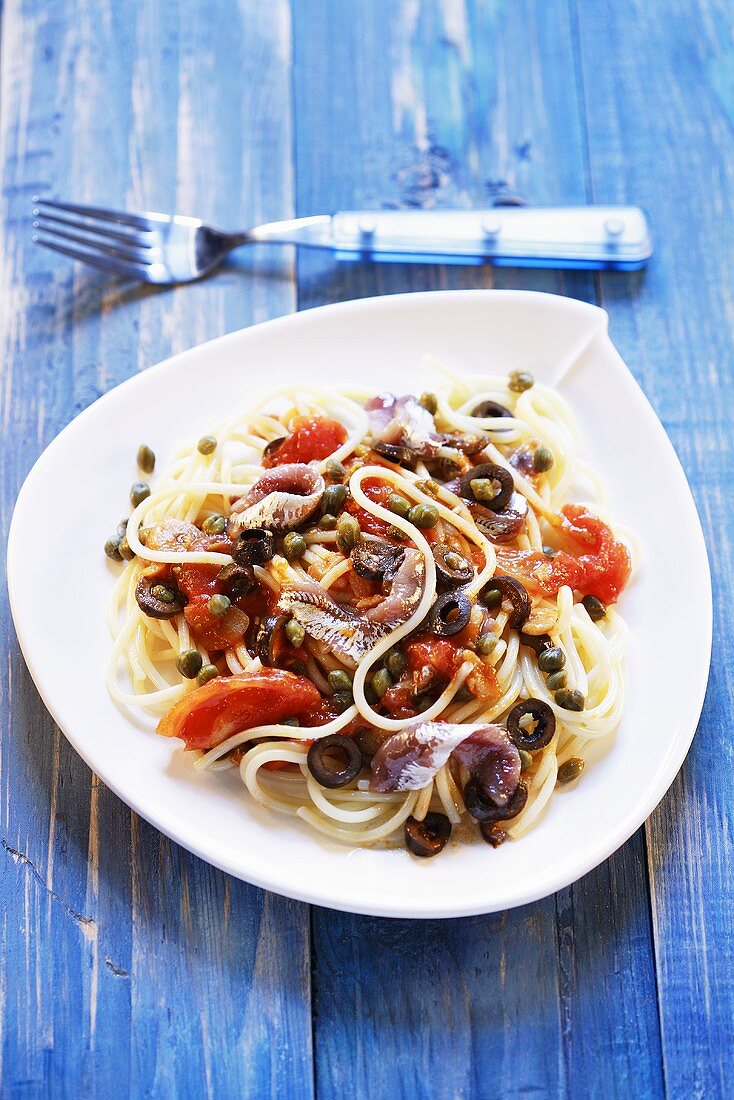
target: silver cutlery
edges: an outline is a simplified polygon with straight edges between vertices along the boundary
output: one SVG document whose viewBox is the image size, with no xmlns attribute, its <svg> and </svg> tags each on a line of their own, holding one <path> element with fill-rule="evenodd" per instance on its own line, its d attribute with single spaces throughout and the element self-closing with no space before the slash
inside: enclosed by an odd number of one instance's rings
<svg viewBox="0 0 734 1100">
<path fill-rule="evenodd" d="M 161 285 L 184 283 L 197 279 L 217 268 L 231 251 L 247 244 L 286 244 L 329 250 L 339 259 L 399 262 L 490 263 L 495 265 L 584 269 L 635 270 L 644 266 L 653 252 L 647 216 L 639 207 L 618 205 L 561 207 L 499 206 L 483 210 L 443 210 L 352 211 L 269 223 L 238 232 L 226 232 L 186 216 L 155 213 L 134 213 L 34 198 L 34 241 L 42 246 L 123 277 Z"/>
</svg>

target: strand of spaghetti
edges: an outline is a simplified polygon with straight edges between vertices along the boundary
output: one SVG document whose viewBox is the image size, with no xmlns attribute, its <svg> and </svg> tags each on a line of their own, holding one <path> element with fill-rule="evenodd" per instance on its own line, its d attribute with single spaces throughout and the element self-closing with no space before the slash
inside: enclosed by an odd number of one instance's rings
<svg viewBox="0 0 734 1100">
<path fill-rule="evenodd" d="M 376 842 L 390 836 L 411 814 L 418 797 L 418 792 L 411 792 L 406 798 L 402 806 L 382 824 L 373 828 L 358 832 L 334 825 L 330 822 L 324 820 L 316 813 L 307 807 L 302 807 L 297 810 L 296 815 L 318 830 L 335 838 L 363 845 Z"/>
<path fill-rule="evenodd" d="M 378 803 L 355 810 L 341 808 L 330 801 L 326 796 L 323 789 L 311 776 L 306 775 L 306 785 L 308 794 L 315 807 L 327 818 L 347 824 L 358 824 L 362 822 L 372 820 L 384 814 L 384 804 Z"/>
<path fill-rule="evenodd" d="M 434 783 L 432 779 L 428 784 L 419 791 L 419 796 L 415 804 L 412 815 L 417 821 L 423 821 L 428 811 L 433 793 Z"/>
</svg>

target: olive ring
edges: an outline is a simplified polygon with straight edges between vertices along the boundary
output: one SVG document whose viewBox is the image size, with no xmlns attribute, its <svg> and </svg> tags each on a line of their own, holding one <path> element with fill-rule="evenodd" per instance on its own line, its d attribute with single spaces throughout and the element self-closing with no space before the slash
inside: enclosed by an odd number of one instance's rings
<svg viewBox="0 0 734 1100">
<path fill-rule="evenodd" d="M 353 780 L 362 771 L 363 763 L 360 749 L 353 739 L 341 734 L 332 734 L 315 741 L 308 750 L 307 765 L 312 775 L 321 786 L 330 789 L 341 788 Z M 342 753 L 346 761 L 341 767 L 328 759 L 327 755 L 329 751 Z"/>
<path fill-rule="evenodd" d="M 456 634 L 466 626 L 471 616 L 471 604 L 466 595 L 460 592 L 447 592 L 437 598 L 429 614 L 429 621 L 432 632 L 440 636 L 448 636 Z"/>
<path fill-rule="evenodd" d="M 503 467 L 494 463 L 475 465 L 462 477 L 460 491 L 463 498 L 471 500 L 478 500 L 472 488 L 472 482 L 477 480 L 488 481 L 499 484 L 499 488 L 495 496 L 490 500 L 479 501 L 495 512 L 501 512 L 508 504 L 514 491 L 514 480 L 511 473 Z"/>
<path fill-rule="evenodd" d="M 555 715 L 551 707 L 545 702 L 536 698 L 530 698 L 516 704 L 507 717 L 506 724 L 509 737 L 517 748 L 532 752 L 546 747 L 554 736 L 556 725 Z M 520 726 L 520 721 L 526 715 L 531 715 L 536 724 L 532 732 Z"/>
<path fill-rule="evenodd" d="M 506 821 L 518 816 L 527 802 L 528 792 L 526 785 L 522 781 L 518 782 L 517 788 L 510 799 L 504 806 L 500 806 L 488 798 L 477 779 L 472 777 L 466 784 L 463 794 L 465 806 L 469 814 L 478 822 L 493 821 Z"/>
<path fill-rule="evenodd" d="M 451 823 L 446 815 L 436 812 L 429 812 L 421 822 L 411 816 L 405 821 L 404 832 L 406 845 L 411 852 L 418 857 L 427 858 L 437 855 L 445 846 L 451 835 L 452 829 Z"/>
</svg>

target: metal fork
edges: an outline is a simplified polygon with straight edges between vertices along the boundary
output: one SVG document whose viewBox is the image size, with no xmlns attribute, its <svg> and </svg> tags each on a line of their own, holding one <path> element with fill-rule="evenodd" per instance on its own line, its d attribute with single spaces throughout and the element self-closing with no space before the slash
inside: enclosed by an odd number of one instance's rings
<svg viewBox="0 0 734 1100">
<path fill-rule="evenodd" d="M 332 250 L 338 258 L 395 261 L 482 263 L 543 267 L 636 269 L 645 265 L 653 251 L 646 217 L 639 208 L 630 206 L 536 207 L 497 207 L 486 210 L 437 210 L 354 211 L 274 222 L 230 234 L 190 217 L 157 213 L 132 213 L 34 198 L 34 240 L 42 246 L 123 277 L 161 285 L 190 282 L 217 268 L 232 250 L 251 243 L 290 244 Z"/>
</svg>

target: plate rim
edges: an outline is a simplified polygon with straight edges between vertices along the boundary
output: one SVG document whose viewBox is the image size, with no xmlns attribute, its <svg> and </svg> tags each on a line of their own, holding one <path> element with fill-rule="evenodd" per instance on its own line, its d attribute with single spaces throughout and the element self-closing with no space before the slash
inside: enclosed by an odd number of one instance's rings
<svg viewBox="0 0 734 1100">
<path fill-rule="evenodd" d="M 132 810 L 167 837 L 211 865 L 257 887 L 310 904 L 358 914 L 401 919 L 449 919 L 501 911 L 535 902 L 573 884 L 609 858 L 643 825 L 668 792 L 680 770 L 697 730 L 709 682 L 713 620 L 713 598 L 710 564 L 703 529 L 693 493 L 672 441 L 642 388 L 608 336 L 608 313 L 599 306 L 564 296 L 537 291 L 481 289 L 428 291 L 374 296 L 337 302 L 269 319 L 192 346 L 135 373 L 107 391 L 69 421 L 44 448 L 25 477 L 14 507 L 7 539 L 6 574 L 11 613 L 18 643 L 34 685 L 56 725 L 91 770 Z M 688 496 L 695 524 L 693 534 L 701 552 L 703 590 L 702 609 L 706 641 L 705 670 L 692 701 L 690 731 L 662 761 L 657 780 L 649 786 L 646 795 L 590 857 L 569 877 L 561 872 L 567 861 L 558 861 L 556 874 L 536 888 L 516 889 L 513 899 L 457 904 L 437 898 L 429 905 L 420 905 L 410 912 L 405 906 L 381 902 L 378 896 L 368 906 L 341 899 L 331 890 L 316 886 L 304 889 L 294 882 L 292 872 L 278 865 L 268 865 L 258 856 L 256 866 L 248 867 L 247 874 L 227 858 L 212 853 L 206 844 L 200 844 L 178 817 L 173 821 L 163 806 L 160 810 L 141 809 L 136 795 L 121 790 L 109 768 L 98 768 L 58 717 L 57 709 L 48 698 L 22 629 L 16 585 L 17 565 L 16 540 L 23 500 L 66 435 L 124 389 L 137 384 L 142 374 L 165 373 L 187 358 L 247 339 L 253 332 L 284 327 L 329 313 L 399 306 L 429 299 L 482 299 L 488 296 L 510 300 L 535 299 L 560 311 L 598 317 L 599 325 L 576 357 L 599 335 L 604 336 L 620 367 L 641 398 L 641 406 L 659 445 L 664 447 L 676 468 Z"/>
</svg>

